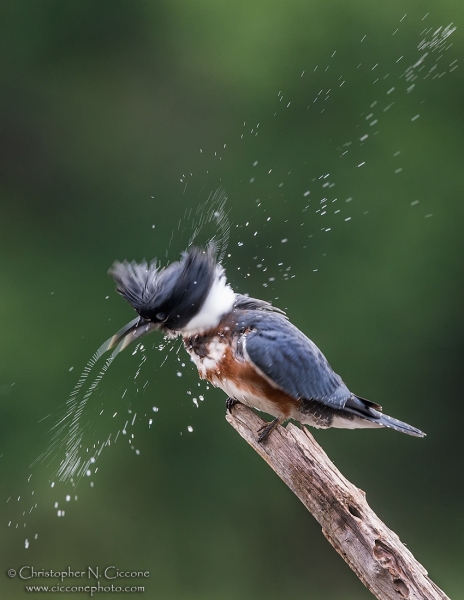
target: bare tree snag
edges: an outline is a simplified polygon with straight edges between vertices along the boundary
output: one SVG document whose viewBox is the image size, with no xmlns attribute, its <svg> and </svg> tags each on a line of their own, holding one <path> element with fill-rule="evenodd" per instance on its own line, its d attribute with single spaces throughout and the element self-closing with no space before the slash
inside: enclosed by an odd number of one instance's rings
<svg viewBox="0 0 464 600">
<path fill-rule="evenodd" d="M 353 485 L 342 475 L 308 431 L 290 424 L 285 428 L 278 426 L 264 443 L 258 444 L 256 431 L 264 422 L 253 411 L 241 404 L 237 404 L 225 418 L 268 464 L 296 495 L 321 525 L 323 534 L 365 585 L 380 600 L 449 600 L 448 596 L 430 580 L 425 569 L 401 542 L 397 535 L 382 522 L 367 504 L 364 492 Z"/>
</svg>

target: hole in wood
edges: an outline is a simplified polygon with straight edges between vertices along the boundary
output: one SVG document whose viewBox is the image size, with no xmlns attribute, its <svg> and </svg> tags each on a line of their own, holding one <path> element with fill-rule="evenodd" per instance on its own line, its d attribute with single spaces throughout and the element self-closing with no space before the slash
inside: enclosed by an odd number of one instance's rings
<svg viewBox="0 0 464 600">
<path fill-rule="evenodd" d="M 361 513 L 356 507 L 352 505 L 348 505 L 348 509 L 351 514 L 355 517 L 359 519 L 363 518 Z"/>
<path fill-rule="evenodd" d="M 397 578 L 393 580 L 393 584 L 394 584 L 396 590 L 400 596 L 406 599 L 410 597 L 409 589 L 408 587 L 402 579 Z"/>
</svg>

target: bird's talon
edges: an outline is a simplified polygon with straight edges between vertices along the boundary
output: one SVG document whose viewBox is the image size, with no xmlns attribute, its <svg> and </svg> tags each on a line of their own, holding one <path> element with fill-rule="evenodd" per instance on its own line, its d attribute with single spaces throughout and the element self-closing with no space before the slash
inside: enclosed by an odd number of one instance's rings
<svg viewBox="0 0 464 600">
<path fill-rule="evenodd" d="M 234 398 L 229 397 L 226 401 L 226 408 L 229 413 L 233 412 L 232 411 L 232 408 L 237 404 L 239 404 L 239 401 Z"/>
<path fill-rule="evenodd" d="M 266 440 L 269 435 L 274 428 L 282 421 L 278 417 L 269 423 L 266 423 L 257 430 L 258 435 L 259 433 L 258 439 L 258 443 L 261 443 Z"/>
</svg>

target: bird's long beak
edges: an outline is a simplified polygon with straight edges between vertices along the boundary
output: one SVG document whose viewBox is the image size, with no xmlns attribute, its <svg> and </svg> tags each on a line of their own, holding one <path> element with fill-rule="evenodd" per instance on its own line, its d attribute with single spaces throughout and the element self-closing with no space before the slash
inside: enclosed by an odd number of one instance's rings
<svg viewBox="0 0 464 600">
<path fill-rule="evenodd" d="M 138 317 L 127 324 L 104 343 L 97 352 L 97 355 L 100 356 L 109 350 L 114 349 L 112 356 L 113 358 L 130 344 L 134 341 L 146 335 L 152 331 L 159 328 L 159 324 L 156 324 L 141 317 Z"/>
</svg>

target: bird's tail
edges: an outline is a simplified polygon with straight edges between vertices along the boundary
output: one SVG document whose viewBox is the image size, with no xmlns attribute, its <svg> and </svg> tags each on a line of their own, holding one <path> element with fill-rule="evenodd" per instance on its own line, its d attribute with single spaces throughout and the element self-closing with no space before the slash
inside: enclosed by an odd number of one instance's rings
<svg viewBox="0 0 464 600">
<path fill-rule="evenodd" d="M 375 424 L 393 429 L 406 434 L 418 437 L 424 437 L 426 434 L 420 430 L 406 423 L 384 414 L 381 411 L 381 406 L 367 400 L 358 396 L 352 395 L 345 405 L 345 410 Z"/>
<path fill-rule="evenodd" d="M 420 430 L 406 423 L 391 417 L 382 413 L 381 412 L 378 421 L 380 425 L 387 427 L 406 434 L 418 437 L 424 437 L 426 434 Z"/>
</svg>

